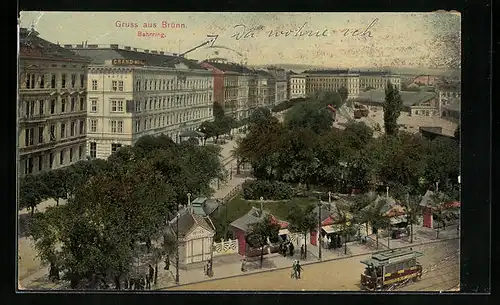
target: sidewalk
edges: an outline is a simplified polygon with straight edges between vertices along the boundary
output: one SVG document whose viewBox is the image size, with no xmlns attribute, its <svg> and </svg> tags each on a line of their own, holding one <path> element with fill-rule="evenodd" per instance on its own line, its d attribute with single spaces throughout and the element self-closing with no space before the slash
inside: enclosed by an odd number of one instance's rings
<svg viewBox="0 0 500 305">
<path fill-rule="evenodd" d="M 214 264 L 213 269 L 215 275 L 211 278 L 205 276 L 202 268 L 187 270 L 180 270 L 179 275 L 180 285 L 190 284 L 200 282 L 240 276 L 256 273 L 269 272 L 286 268 L 291 268 L 294 259 L 300 259 L 296 250 L 294 257 L 284 257 L 278 254 L 265 255 L 263 263 L 263 268 L 259 269 L 259 258 L 255 257 L 253 262 L 247 264 L 248 271 L 244 272 L 240 271 L 241 262 L 236 262 L 220 265 Z M 348 252 L 344 255 L 344 247 L 333 250 L 327 249 L 322 249 L 322 261 L 318 260 L 318 247 L 309 244 L 307 247 L 308 251 L 307 260 L 300 260 L 303 265 L 313 264 L 322 262 L 367 255 L 385 249 L 380 245 L 378 250 L 369 246 L 361 244 L 356 241 L 347 244 Z M 421 239 L 417 242 L 411 244 L 408 242 L 395 245 L 391 245 L 391 249 L 414 247 L 427 244 L 441 242 L 458 237 L 442 238 L 436 240 L 427 240 Z M 174 276 L 163 276 L 162 281 L 158 281 L 156 288 L 161 290 L 176 286 Z M 175 275 L 175 269 L 171 268 L 170 274 Z"/>
</svg>

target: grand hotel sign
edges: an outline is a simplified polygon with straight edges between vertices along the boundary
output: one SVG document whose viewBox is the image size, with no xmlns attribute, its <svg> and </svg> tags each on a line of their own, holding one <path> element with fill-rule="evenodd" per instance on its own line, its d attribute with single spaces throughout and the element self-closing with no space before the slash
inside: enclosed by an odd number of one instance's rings
<svg viewBox="0 0 500 305">
<path fill-rule="evenodd" d="M 144 66 L 145 64 L 146 63 L 142 60 L 123 59 L 112 59 L 112 63 L 113 65 L 122 66 L 131 66 L 129 65 L 136 66 Z"/>
</svg>

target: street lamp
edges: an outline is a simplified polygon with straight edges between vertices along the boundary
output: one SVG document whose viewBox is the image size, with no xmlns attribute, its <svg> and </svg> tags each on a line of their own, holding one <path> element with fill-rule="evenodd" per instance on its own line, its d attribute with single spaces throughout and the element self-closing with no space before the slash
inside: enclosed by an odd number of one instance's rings
<svg viewBox="0 0 500 305">
<path fill-rule="evenodd" d="M 180 281 L 179 278 L 179 221 L 180 215 L 179 211 L 179 207 L 177 204 L 176 227 L 176 270 L 175 282 L 178 286 Z"/>
<path fill-rule="evenodd" d="M 330 205 L 331 203 L 331 195 L 332 195 L 331 191 L 328 191 L 328 201 Z"/>
<path fill-rule="evenodd" d="M 389 198 L 389 186 L 386 186 L 386 198 Z"/>
<path fill-rule="evenodd" d="M 435 182 L 436 190 L 435 188 L 436 195 L 439 191 L 439 181 L 437 181 Z"/>
<path fill-rule="evenodd" d="M 317 241 L 318 247 L 318 259 L 320 260 L 322 259 L 322 255 L 321 240 L 322 242 L 321 235 L 321 219 L 322 217 L 321 212 L 322 204 L 321 199 L 320 197 L 318 204 L 318 230 L 317 234 L 318 242 Z"/>
<path fill-rule="evenodd" d="M 459 184 L 461 184 L 461 179 L 460 174 L 457 178 Z"/>
<path fill-rule="evenodd" d="M 188 208 L 190 212 L 192 212 L 191 209 L 191 193 L 187 193 L 188 203 Z"/>
</svg>

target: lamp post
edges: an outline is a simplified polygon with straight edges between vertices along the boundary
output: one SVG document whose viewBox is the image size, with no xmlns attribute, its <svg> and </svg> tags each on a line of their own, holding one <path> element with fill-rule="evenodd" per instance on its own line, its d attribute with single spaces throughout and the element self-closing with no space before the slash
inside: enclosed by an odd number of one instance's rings
<svg viewBox="0 0 500 305">
<path fill-rule="evenodd" d="M 386 198 L 389 198 L 389 186 L 386 186 Z"/>
<path fill-rule="evenodd" d="M 436 181 L 435 184 L 435 189 L 436 195 L 439 191 L 439 181 Z"/>
<path fill-rule="evenodd" d="M 179 279 L 179 220 L 180 216 L 179 209 L 178 205 L 177 205 L 176 232 L 176 272 L 175 281 L 176 285 L 179 285 L 180 280 Z"/>
<path fill-rule="evenodd" d="M 322 217 L 321 212 L 322 204 L 321 199 L 319 199 L 318 206 L 318 230 L 317 234 L 318 242 L 318 259 L 320 260 L 322 259 L 321 236 L 321 219 Z"/>
<path fill-rule="evenodd" d="M 191 208 L 191 193 L 187 193 L 188 204 L 187 208 L 188 206 L 189 212 L 193 213 L 191 212 L 193 212 Z"/>
<path fill-rule="evenodd" d="M 330 205 L 331 203 L 331 196 L 332 194 L 330 190 L 328 193 L 328 201 Z"/>
</svg>

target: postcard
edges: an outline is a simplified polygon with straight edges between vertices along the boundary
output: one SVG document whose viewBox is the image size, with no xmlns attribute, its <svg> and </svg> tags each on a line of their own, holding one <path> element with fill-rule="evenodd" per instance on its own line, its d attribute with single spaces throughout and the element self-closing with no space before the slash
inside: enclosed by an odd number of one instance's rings
<svg viewBox="0 0 500 305">
<path fill-rule="evenodd" d="M 173 291 L 366 291 L 459 291 L 460 183 L 461 21 L 459 12 L 395 13 L 103 12 L 48 12 L 22 11 L 19 18 L 18 99 L 18 291 L 74 290 Z"/>
</svg>

